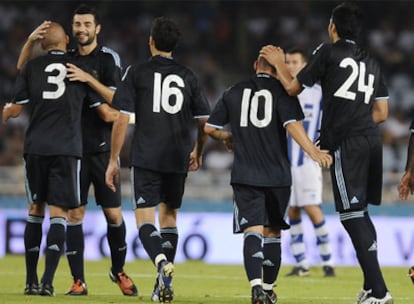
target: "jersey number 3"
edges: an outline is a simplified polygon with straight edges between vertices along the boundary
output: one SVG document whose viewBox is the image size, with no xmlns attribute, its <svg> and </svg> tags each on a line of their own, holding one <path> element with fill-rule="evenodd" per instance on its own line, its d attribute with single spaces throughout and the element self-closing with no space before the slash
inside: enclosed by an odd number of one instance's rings
<svg viewBox="0 0 414 304">
<path fill-rule="evenodd" d="M 60 63 L 54 63 L 47 65 L 44 71 L 47 73 L 50 73 L 56 71 L 59 73 L 55 76 L 48 76 L 47 79 L 47 83 L 50 84 L 56 85 L 56 90 L 52 91 L 43 91 L 42 95 L 43 99 L 57 99 L 63 95 L 65 91 L 66 86 L 64 81 L 66 76 L 66 69 L 64 65 Z"/>
<path fill-rule="evenodd" d="M 161 108 L 166 112 L 170 114 L 175 114 L 181 110 L 183 103 L 184 99 L 183 94 L 180 88 L 184 88 L 184 81 L 180 76 L 173 74 L 167 75 L 163 81 L 161 73 L 154 73 L 153 103 L 153 112 L 159 113 Z M 170 97 L 175 96 L 175 104 L 172 105 L 170 102 Z M 173 83 L 177 86 L 172 86 Z"/>
<path fill-rule="evenodd" d="M 365 84 L 366 66 L 364 62 L 359 62 L 359 68 L 357 62 L 353 59 L 349 57 L 342 59 L 339 65 L 342 69 L 343 68 L 351 67 L 351 73 L 342 85 L 334 94 L 334 96 L 350 100 L 355 101 L 356 97 L 356 93 L 349 90 L 358 78 L 357 90 L 365 94 L 364 101 L 365 104 L 368 104 L 374 91 L 374 84 L 375 76 L 372 74 L 368 74 L 368 84 Z"/>
</svg>

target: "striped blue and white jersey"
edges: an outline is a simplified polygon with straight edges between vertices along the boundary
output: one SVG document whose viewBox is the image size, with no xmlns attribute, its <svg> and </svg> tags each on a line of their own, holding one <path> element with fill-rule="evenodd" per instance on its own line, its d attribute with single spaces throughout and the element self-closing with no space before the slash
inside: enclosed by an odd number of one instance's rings
<svg viewBox="0 0 414 304">
<path fill-rule="evenodd" d="M 304 89 L 298 96 L 299 101 L 305 116 L 304 120 L 302 122 L 305 129 L 309 138 L 310 138 L 314 143 L 319 136 L 319 130 L 321 121 L 322 111 L 322 90 L 320 84 L 316 84 L 311 87 L 305 87 Z M 288 150 L 291 166 L 296 167 L 302 166 L 305 162 L 309 161 L 314 162 L 307 154 L 306 157 L 304 151 L 293 139 L 289 134 L 288 136 Z"/>
</svg>

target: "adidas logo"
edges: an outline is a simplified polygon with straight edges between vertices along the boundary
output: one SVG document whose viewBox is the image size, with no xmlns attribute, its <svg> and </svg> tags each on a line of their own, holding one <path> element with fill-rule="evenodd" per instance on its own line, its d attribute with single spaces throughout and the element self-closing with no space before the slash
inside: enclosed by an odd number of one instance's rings
<svg viewBox="0 0 414 304">
<path fill-rule="evenodd" d="M 173 247 L 170 241 L 167 241 L 162 243 L 162 248 L 166 248 L 173 249 Z"/>
<path fill-rule="evenodd" d="M 377 244 L 375 240 L 368 250 L 369 251 L 377 251 Z"/>
<path fill-rule="evenodd" d="M 40 250 L 39 246 L 38 246 L 28 249 L 28 252 L 39 252 Z"/>
<path fill-rule="evenodd" d="M 247 224 L 248 222 L 246 218 L 245 220 L 244 216 L 240 221 L 240 225 Z"/>
<path fill-rule="evenodd" d="M 271 267 L 275 265 L 268 259 L 267 258 L 264 262 L 263 260 L 263 266 L 267 266 Z"/>
<path fill-rule="evenodd" d="M 146 203 L 145 199 L 141 197 L 139 197 L 139 198 L 136 202 L 137 205 Z"/>
<path fill-rule="evenodd" d="M 257 258 L 264 259 L 264 256 L 262 251 L 259 251 L 252 255 L 253 258 Z"/>
<path fill-rule="evenodd" d="M 60 249 L 59 246 L 56 244 L 54 244 L 48 247 L 49 250 L 58 251 L 59 253 Z"/>
<path fill-rule="evenodd" d="M 67 251 L 66 254 L 67 256 L 72 255 L 76 255 L 77 253 L 76 249 L 75 251 Z"/>
<path fill-rule="evenodd" d="M 37 198 L 37 194 L 35 193 L 34 193 L 32 199 L 34 202 Z"/>
<path fill-rule="evenodd" d="M 359 203 L 359 201 L 355 196 L 351 199 L 350 203 L 353 204 Z"/>
</svg>

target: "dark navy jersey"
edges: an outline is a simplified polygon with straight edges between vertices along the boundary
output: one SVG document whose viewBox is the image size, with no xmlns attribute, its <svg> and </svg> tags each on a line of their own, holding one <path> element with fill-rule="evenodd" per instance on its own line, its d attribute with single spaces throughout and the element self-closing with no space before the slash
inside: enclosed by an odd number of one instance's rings
<svg viewBox="0 0 414 304">
<path fill-rule="evenodd" d="M 143 64 L 130 66 L 126 71 L 122 84 L 116 91 L 113 102 L 113 107 L 125 113 L 135 113 L 135 128 L 131 151 L 131 165 L 160 172 L 168 172 L 183 173 L 188 171 L 189 156 L 193 146 L 192 132 L 194 125 L 194 118 L 208 117 L 210 111 L 208 103 L 193 72 L 178 63 L 171 57 L 154 56 L 147 62 Z"/>
<path fill-rule="evenodd" d="M 379 135 L 379 130 L 372 116 L 373 103 L 378 99 L 389 99 L 388 91 L 385 85 L 379 64 L 353 41 L 342 39 L 333 44 L 321 44 L 314 52 L 307 66 L 296 77 L 303 86 L 311 87 L 316 81 L 321 81 L 324 105 L 323 104 L 324 114 L 322 118 L 320 143 L 322 148 L 335 150 L 344 138 L 357 135 Z"/>
<path fill-rule="evenodd" d="M 30 121 L 26 133 L 24 147 L 24 153 L 49 156 L 54 155 L 65 155 L 82 157 L 82 142 L 81 117 L 83 104 L 86 99 L 92 105 L 97 99 L 96 95 L 84 84 L 77 82 L 71 82 L 66 79 L 66 63 L 71 62 L 80 65 L 72 60 L 62 51 L 50 51 L 47 55 L 36 58 L 28 62 L 23 68 L 16 81 L 15 93 L 13 103 L 23 105 L 30 104 Z"/>
<path fill-rule="evenodd" d="M 82 56 L 80 55 L 77 50 L 70 50 L 69 54 L 75 57 L 78 62 L 87 67 L 87 71 L 91 74 L 103 84 L 108 87 L 116 89 L 121 81 L 121 65 L 119 55 L 111 49 L 103 46 L 99 46 L 88 55 Z M 85 104 L 85 108 L 83 112 L 82 124 L 83 136 L 83 145 L 85 154 L 89 154 L 110 151 L 112 123 L 108 123 L 99 118 L 96 108 L 106 101 L 101 97 L 95 104 L 91 105 Z"/>
<path fill-rule="evenodd" d="M 234 153 L 234 160 L 230 182 L 256 186 L 277 187 L 291 186 L 291 172 L 287 149 L 287 140 L 285 126 L 290 122 L 299 121 L 305 118 L 297 98 L 288 96 L 278 80 L 266 74 L 257 74 L 248 81 L 241 82 L 228 89 L 222 96 L 213 110 L 207 124 L 219 129 L 229 123 L 233 135 Z"/>
</svg>

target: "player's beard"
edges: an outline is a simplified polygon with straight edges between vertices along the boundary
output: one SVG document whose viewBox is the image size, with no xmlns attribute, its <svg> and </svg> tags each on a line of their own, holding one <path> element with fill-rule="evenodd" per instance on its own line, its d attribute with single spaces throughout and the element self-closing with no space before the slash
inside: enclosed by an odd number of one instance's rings
<svg viewBox="0 0 414 304">
<path fill-rule="evenodd" d="M 94 35 L 89 35 L 88 33 L 88 39 L 85 41 L 81 41 L 78 37 L 79 34 L 76 34 L 75 37 L 77 41 L 78 45 L 82 46 L 86 46 L 92 44 L 95 39 L 96 36 Z"/>
</svg>

